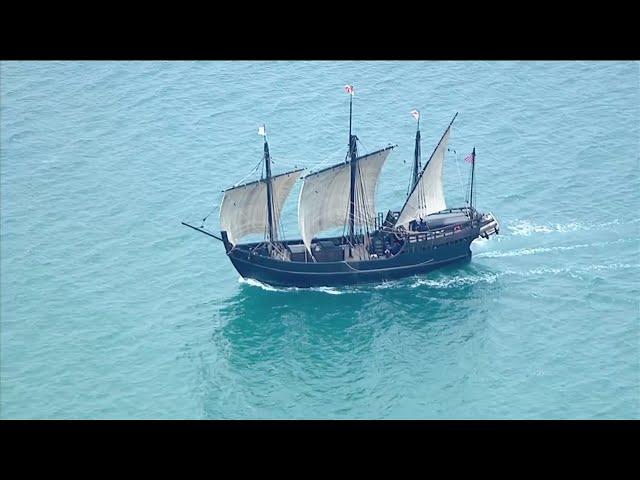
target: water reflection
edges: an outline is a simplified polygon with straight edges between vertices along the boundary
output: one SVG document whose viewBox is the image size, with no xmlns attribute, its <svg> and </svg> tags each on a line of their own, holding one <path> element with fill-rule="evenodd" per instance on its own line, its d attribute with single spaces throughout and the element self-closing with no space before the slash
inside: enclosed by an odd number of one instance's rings
<svg viewBox="0 0 640 480">
<path fill-rule="evenodd" d="M 499 273 L 486 266 L 467 264 L 460 267 L 443 268 L 428 275 L 412 277 L 392 282 L 352 287 L 317 289 L 277 289 L 252 283 L 240 283 L 237 290 L 217 313 L 225 320 L 223 330 L 230 332 L 237 330 L 243 333 L 270 333 L 273 328 L 283 328 L 289 325 L 298 324 L 322 334 L 342 334 L 364 319 L 376 319 L 381 327 L 387 328 L 396 322 L 419 327 L 426 322 L 433 322 L 450 318 L 451 314 L 449 309 L 453 303 L 464 310 L 456 312 L 463 315 L 480 306 L 488 296 L 495 295 L 501 286 Z"/>
<path fill-rule="evenodd" d="M 502 286 L 499 276 L 485 267 L 469 264 L 460 267 L 446 268 L 426 276 L 409 278 L 384 284 L 332 290 L 276 289 L 240 283 L 235 293 L 215 311 L 210 354 L 203 357 L 202 374 L 205 416 L 230 415 L 236 405 L 252 405 L 262 412 L 273 411 L 286 418 L 300 402 L 308 401 L 321 403 L 339 391 L 346 392 L 352 386 L 362 383 L 361 394 L 366 397 L 378 388 L 370 382 L 399 374 L 395 371 L 404 361 L 411 372 L 413 363 L 428 365 L 441 362 L 434 354 L 448 344 L 467 342 L 483 329 L 488 312 L 487 298 L 495 298 Z M 238 411 L 238 416 L 252 416 L 251 411 Z M 384 381 L 392 385 L 393 378 Z"/>
</svg>

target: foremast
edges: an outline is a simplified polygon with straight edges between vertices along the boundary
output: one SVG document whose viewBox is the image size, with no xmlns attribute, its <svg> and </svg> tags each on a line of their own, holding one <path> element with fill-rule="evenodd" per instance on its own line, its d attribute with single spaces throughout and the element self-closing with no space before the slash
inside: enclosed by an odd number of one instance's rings
<svg viewBox="0 0 640 480">
<path fill-rule="evenodd" d="M 272 171 L 272 163 L 264 125 L 259 127 L 258 134 L 265 137 L 263 148 L 263 156 L 256 169 L 262 166 L 262 173 L 260 178 L 243 184 L 237 184 L 225 190 L 220 209 L 220 229 L 223 240 L 226 234 L 229 244 L 236 245 L 245 236 L 251 234 L 262 234 L 267 248 L 271 251 L 280 249 L 280 245 L 282 234 L 280 220 L 282 208 L 295 183 L 304 169 L 300 168 L 274 175 Z"/>
</svg>

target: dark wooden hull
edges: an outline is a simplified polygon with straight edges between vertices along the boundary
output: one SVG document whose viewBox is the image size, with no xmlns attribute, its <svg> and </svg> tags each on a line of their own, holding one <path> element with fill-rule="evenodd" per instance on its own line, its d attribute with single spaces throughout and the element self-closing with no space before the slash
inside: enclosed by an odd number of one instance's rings
<svg viewBox="0 0 640 480">
<path fill-rule="evenodd" d="M 479 236 L 479 225 L 473 225 L 469 223 L 462 228 L 443 237 L 426 239 L 423 234 L 404 243 L 400 250 L 392 257 L 361 261 L 307 262 L 286 261 L 252 253 L 249 245 L 239 245 L 229 251 L 228 255 L 236 270 L 245 278 L 251 278 L 270 285 L 292 287 L 342 286 L 385 281 L 425 273 L 448 264 L 470 261 L 471 255 L 470 243 Z"/>
</svg>

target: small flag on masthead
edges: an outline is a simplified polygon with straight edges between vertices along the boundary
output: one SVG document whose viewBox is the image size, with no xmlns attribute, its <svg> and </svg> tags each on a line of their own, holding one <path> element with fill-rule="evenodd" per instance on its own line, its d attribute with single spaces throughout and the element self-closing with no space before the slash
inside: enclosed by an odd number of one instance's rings
<svg viewBox="0 0 640 480">
<path fill-rule="evenodd" d="M 473 152 L 466 156 L 464 160 L 469 163 L 473 164 L 475 161 L 475 147 L 473 151 Z"/>
</svg>

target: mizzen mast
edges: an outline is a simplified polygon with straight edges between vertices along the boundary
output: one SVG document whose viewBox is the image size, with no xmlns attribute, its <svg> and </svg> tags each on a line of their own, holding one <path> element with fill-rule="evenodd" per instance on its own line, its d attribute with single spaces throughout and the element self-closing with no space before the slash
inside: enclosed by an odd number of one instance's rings
<svg viewBox="0 0 640 480">
<path fill-rule="evenodd" d="M 473 217 L 473 205 L 474 201 L 473 197 L 474 193 L 474 182 L 475 160 L 476 152 L 474 145 L 473 152 L 465 159 L 472 164 L 471 171 L 470 194 L 470 212 Z"/>
<path fill-rule="evenodd" d="M 443 163 L 452 125 L 459 113 L 456 113 L 440 139 L 429 159 L 420 172 L 416 182 L 413 186 L 401 210 L 396 223 L 397 226 L 401 226 L 408 225 L 410 221 L 425 217 L 430 214 L 446 209 L 446 204 L 442 179 L 443 167 Z"/>
</svg>

